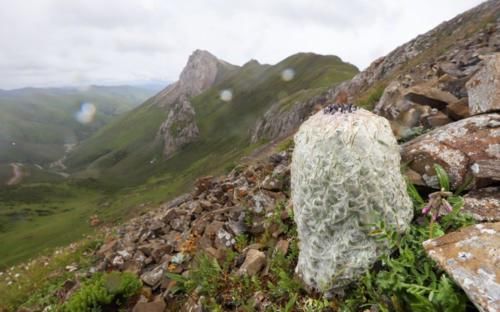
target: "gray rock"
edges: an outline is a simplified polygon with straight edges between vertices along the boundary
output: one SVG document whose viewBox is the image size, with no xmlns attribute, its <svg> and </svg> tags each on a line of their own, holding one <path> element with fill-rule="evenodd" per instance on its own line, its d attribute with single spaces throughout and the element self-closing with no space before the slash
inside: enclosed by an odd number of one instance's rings
<svg viewBox="0 0 500 312">
<path fill-rule="evenodd" d="M 254 249 L 253 249 L 248 250 L 248 251 L 244 262 L 238 271 L 238 274 L 242 275 L 245 274 L 252 276 L 256 274 L 265 266 L 266 262 L 266 257 L 264 253 L 258 250 Z"/>
<path fill-rule="evenodd" d="M 486 223 L 468 227 L 457 232 L 453 232 L 441 237 L 424 242 L 424 247 L 429 256 L 437 262 L 465 292 L 478 309 L 483 312 L 495 312 L 500 311 L 500 284 L 499 280 L 500 274 L 500 255 L 498 251 L 500 250 L 500 223 Z"/>
<path fill-rule="evenodd" d="M 195 119 L 195 112 L 188 99 L 182 96 L 174 105 L 171 109 L 166 120 L 162 123 L 158 132 L 158 136 L 162 138 L 164 143 L 163 153 L 165 157 L 169 158 L 181 147 L 196 140 L 199 136 L 199 131 Z"/>
<path fill-rule="evenodd" d="M 483 187 L 500 180 L 500 114 L 493 114 L 475 116 L 445 125 L 406 143 L 402 147 L 402 157 L 403 163 L 408 163 L 409 168 L 421 175 L 427 186 L 438 188 L 438 183 L 433 164 L 441 164 L 450 177 L 451 187 L 455 189 L 464 183 L 470 175 L 474 178 L 471 187 Z"/>
<path fill-rule="evenodd" d="M 165 271 L 162 265 L 159 265 L 150 271 L 146 272 L 141 275 L 141 280 L 146 284 L 154 288 L 158 286 L 165 272 Z"/>
<path fill-rule="evenodd" d="M 161 298 L 157 298 L 155 301 L 151 302 L 138 302 L 134 307 L 132 311 L 133 312 L 164 312 L 166 308 L 166 304 L 164 300 Z"/>
<path fill-rule="evenodd" d="M 469 110 L 472 115 L 489 112 L 500 111 L 500 53 L 496 53 L 496 54 L 486 57 L 484 67 L 471 78 L 466 85 L 469 98 Z"/>
<path fill-rule="evenodd" d="M 200 94 L 212 86 L 215 82 L 218 74 L 222 68 L 233 68 L 235 66 L 218 59 L 207 51 L 196 50 L 190 57 L 177 82 L 170 85 L 151 100 L 153 104 L 169 110 L 167 118 L 160 127 L 157 134 L 157 139 L 162 140 L 164 144 L 164 157 L 170 157 L 182 146 L 192 142 L 198 138 L 199 132 L 195 119 L 195 112 L 189 100 L 191 98 Z"/>
<path fill-rule="evenodd" d="M 476 220 L 481 221 L 500 221 L 500 187 L 490 187 L 476 190 L 470 192 L 464 196 L 464 205 L 463 210 L 466 212 L 471 214 Z"/>
<path fill-rule="evenodd" d="M 283 180 L 280 179 L 271 175 L 268 175 L 263 181 L 261 187 L 266 190 L 273 191 L 278 191 L 282 190 L 283 186 Z"/>
</svg>

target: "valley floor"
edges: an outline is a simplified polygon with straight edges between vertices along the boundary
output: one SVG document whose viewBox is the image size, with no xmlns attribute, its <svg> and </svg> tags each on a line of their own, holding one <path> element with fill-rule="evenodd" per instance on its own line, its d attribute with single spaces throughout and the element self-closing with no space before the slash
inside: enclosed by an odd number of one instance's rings
<svg viewBox="0 0 500 312">
<path fill-rule="evenodd" d="M 12 186 L 13 185 L 19 184 L 22 180 L 23 178 L 23 174 L 21 165 L 16 163 L 11 163 L 10 165 L 12 168 L 12 177 L 7 181 L 6 185 Z"/>
</svg>

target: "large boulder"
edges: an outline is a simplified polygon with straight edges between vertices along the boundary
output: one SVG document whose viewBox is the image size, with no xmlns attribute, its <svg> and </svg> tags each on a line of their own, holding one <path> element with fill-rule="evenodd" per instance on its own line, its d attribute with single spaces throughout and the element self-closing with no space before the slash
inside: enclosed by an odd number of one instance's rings
<svg viewBox="0 0 500 312">
<path fill-rule="evenodd" d="M 439 88 L 435 87 L 434 83 L 423 84 L 414 86 L 407 90 L 404 96 L 410 101 L 421 105 L 425 105 L 440 110 L 444 109 L 447 105 L 459 101 L 456 97 L 450 93 L 446 91 L 440 90 Z"/>
<path fill-rule="evenodd" d="M 296 270 L 306 285 L 324 292 L 334 288 L 344 287 L 365 272 L 376 260 L 378 256 L 388 251 L 384 243 L 369 235 L 375 224 L 382 221 L 388 226 L 400 232 L 406 230 L 413 214 L 413 206 L 406 192 L 406 185 L 400 171 L 400 161 L 399 148 L 387 120 L 363 109 L 356 110 L 349 106 L 338 106 L 332 105 L 314 115 L 302 125 L 295 137 L 295 148 L 293 153 L 291 169 L 291 181 L 293 209 L 298 232 L 300 253 Z"/>
<path fill-rule="evenodd" d="M 500 111 L 500 53 L 496 53 L 496 54 L 486 57 L 484 61 L 484 67 L 475 74 L 466 84 L 469 98 L 469 108 L 472 115 L 477 114 L 496 111 Z"/>
<path fill-rule="evenodd" d="M 455 189 L 465 183 L 471 177 L 472 181 L 470 187 L 486 186 L 500 180 L 500 114 L 493 114 L 475 116 L 452 123 L 439 128 L 408 142 L 402 146 L 402 155 L 403 163 L 407 163 L 409 168 L 421 175 L 426 185 L 435 188 L 439 187 L 433 164 L 439 164 L 444 168 L 450 177 L 452 189 Z"/>
</svg>

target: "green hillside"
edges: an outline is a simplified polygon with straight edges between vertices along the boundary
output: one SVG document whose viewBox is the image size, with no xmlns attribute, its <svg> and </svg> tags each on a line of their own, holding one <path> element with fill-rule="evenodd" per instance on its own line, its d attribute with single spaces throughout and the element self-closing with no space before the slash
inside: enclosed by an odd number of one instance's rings
<svg viewBox="0 0 500 312">
<path fill-rule="evenodd" d="M 159 126 L 165 119 L 168 112 L 156 104 L 154 97 L 100 129 L 71 153 L 65 164 L 74 171 L 71 178 L 58 183 L 44 172 L 30 166 L 29 183 L 0 190 L 0 223 L 5 225 L 0 230 L 0 240 L 6 242 L 0 249 L 0 267 L 10 265 L 39 253 L 45 249 L 69 243 L 92 231 L 88 223 L 89 216 L 97 214 L 103 222 L 119 222 L 140 211 L 154 207 L 188 189 L 197 177 L 207 174 L 215 174 L 231 169 L 241 157 L 251 152 L 258 144 L 250 145 L 250 130 L 258 118 L 274 103 L 279 102 L 289 106 L 295 100 L 312 96 L 330 86 L 353 76 L 358 71 L 354 66 L 344 63 L 338 57 L 310 54 L 296 54 L 273 66 L 260 64 L 252 61 L 237 69 L 231 68 L 221 73 L 215 86 L 198 96 L 192 99 L 201 136 L 197 141 L 186 146 L 167 161 L 162 156 L 162 141 L 155 138 Z M 295 78 L 289 82 L 282 81 L 281 74 L 285 68 L 294 68 Z M 234 95 L 230 102 L 223 102 L 219 96 L 220 90 L 231 89 Z"/>
<path fill-rule="evenodd" d="M 249 131 L 261 115 L 275 102 L 279 101 L 286 105 L 299 98 L 309 97 L 319 93 L 335 84 L 350 78 L 358 72 L 355 66 L 345 63 L 337 56 L 325 56 L 308 53 L 300 53 L 290 57 L 273 66 L 265 65 L 252 61 L 237 70 L 231 70 L 213 87 L 191 100 L 196 112 L 196 117 L 201 136 L 196 142 L 188 145 L 171 158 L 165 161 L 161 154 L 162 142 L 155 137 L 160 125 L 165 119 L 168 111 L 154 104 L 154 98 L 101 129 L 93 136 L 84 142 L 68 157 L 67 165 L 78 170 L 81 177 L 89 177 L 100 178 L 108 184 L 122 186 L 142 183 L 152 176 L 166 183 L 184 184 L 190 182 L 194 177 L 218 170 L 247 153 L 256 146 L 249 146 Z M 282 71 L 288 68 L 294 69 L 295 77 L 290 81 L 284 81 L 281 77 Z M 231 102 L 225 102 L 220 99 L 220 91 L 227 89 L 232 90 L 233 96 Z"/>
<path fill-rule="evenodd" d="M 48 88 L 44 89 L 30 88 L 0 92 L 0 163 L 16 162 L 46 164 L 60 158 L 64 151 L 64 144 L 71 144 L 88 137 L 98 129 L 109 122 L 118 115 L 130 110 L 138 105 L 156 92 L 147 88 L 126 86 L 108 87 L 93 86 L 87 89 L 63 88 Z M 93 103 L 96 107 L 96 115 L 94 121 L 85 125 L 76 120 L 75 115 L 80 109 L 82 103 Z"/>
</svg>

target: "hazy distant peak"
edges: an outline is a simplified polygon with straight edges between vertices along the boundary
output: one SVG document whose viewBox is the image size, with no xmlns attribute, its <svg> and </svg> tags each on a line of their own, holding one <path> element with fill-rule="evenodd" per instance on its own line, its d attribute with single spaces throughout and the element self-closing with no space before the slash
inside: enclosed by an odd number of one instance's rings
<svg viewBox="0 0 500 312">
<path fill-rule="evenodd" d="M 179 86 L 183 93 L 189 97 L 198 95 L 199 94 L 210 87 L 215 83 L 219 71 L 223 68 L 235 66 L 219 59 L 209 52 L 204 50 L 197 49 L 190 55 L 186 65 L 182 71 L 178 82 Z"/>
</svg>

